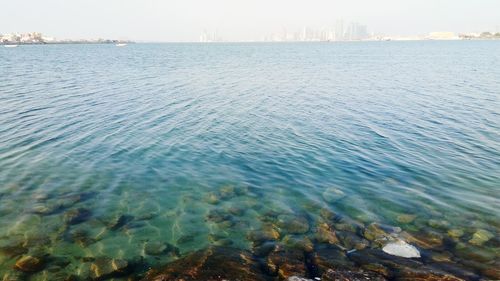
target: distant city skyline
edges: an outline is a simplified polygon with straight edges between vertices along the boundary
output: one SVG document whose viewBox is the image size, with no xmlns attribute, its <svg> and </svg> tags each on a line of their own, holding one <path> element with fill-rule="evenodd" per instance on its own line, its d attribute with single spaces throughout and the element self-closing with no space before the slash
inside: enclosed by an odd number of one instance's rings
<svg viewBox="0 0 500 281">
<path fill-rule="evenodd" d="M 34 0 L 15 0 L 0 4 L 0 34 L 16 32 L 23 33 L 37 31 L 57 38 L 74 39 L 105 38 L 124 40 L 149 41 L 184 41 L 195 42 L 202 41 L 205 34 L 208 41 L 223 39 L 227 41 L 279 41 L 283 39 L 305 41 L 308 36 L 312 38 L 333 39 L 339 36 L 338 28 L 340 20 L 346 23 L 345 28 L 360 28 L 349 35 L 359 37 L 374 34 L 393 36 L 407 36 L 424 35 L 434 32 L 444 32 L 467 33 L 488 31 L 493 32 L 500 32 L 500 1 L 492 0 L 471 1 L 467 0 L 381 0 L 377 1 L 313 0 L 308 1 L 286 0 L 266 1 L 262 0 L 246 1 L 214 0 L 210 1 L 192 0 L 161 1 L 157 0 L 75 0 L 71 1 L 55 0 L 38 1 Z M 213 38 L 214 32 L 217 38 Z"/>
</svg>

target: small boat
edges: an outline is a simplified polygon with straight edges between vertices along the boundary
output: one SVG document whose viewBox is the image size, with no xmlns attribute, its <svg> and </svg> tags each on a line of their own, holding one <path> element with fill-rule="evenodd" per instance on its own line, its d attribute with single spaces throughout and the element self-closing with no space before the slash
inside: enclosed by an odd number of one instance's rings
<svg viewBox="0 0 500 281">
<path fill-rule="evenodd" d="M 119 47 L 123 47 L 128 45 L 125 43 L 117 43 L 116 46 Z"/>
<path fill-rule="evenodd" d="M 18 47 L 18 45 L 12 44 L 10 45 L 4 45 L 4 47 L 9 48 L 13 48 Z"/>
</svg>

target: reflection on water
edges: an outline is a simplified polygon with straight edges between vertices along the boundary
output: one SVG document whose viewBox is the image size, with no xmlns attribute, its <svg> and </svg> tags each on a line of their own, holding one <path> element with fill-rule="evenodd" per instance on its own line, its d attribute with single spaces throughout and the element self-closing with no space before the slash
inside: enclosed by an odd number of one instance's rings
<svg viewBox="0 0 500 281">
<path fill-rule="evenodd" d="M 257 280 L 285 279 L 292 276 L 329 279 L 342 278 L 403 279 L 455 276 L 467 280 L 500 279 L 500 224 L 498 186 L 500 179 L 499 42 L 375 42 L 344 44 L 138 44 L 119 49 L 104 45 L 28 46 L 0 52 L 0 276 L 6 280 L 106 280 L 112 278 L 139 280 L 216 280 L 223 271 L 228 279 Z M 420 257 L 407 259 L 383 253 L 382 247 L 401 240 L 417 248 Z"/>
</svg>

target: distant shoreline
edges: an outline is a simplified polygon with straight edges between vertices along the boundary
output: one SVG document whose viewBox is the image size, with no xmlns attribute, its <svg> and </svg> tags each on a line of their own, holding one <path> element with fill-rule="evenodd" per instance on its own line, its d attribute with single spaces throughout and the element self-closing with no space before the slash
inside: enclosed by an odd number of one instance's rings
<svg viewBox="0 0 500 281">
<path fill-rule="evenodd" d="M 404 40 L 362 40 L 340 41 L 231 41 L 209 42 L 187 41 L 167 41 L 159 42 L 151 41 L 139 42 L 129 41 L 125 42 L 121 41 L 111 42 L 92 42 L 76 41 L 54 42 L 39 42 L 33 43 L 19 42 L 0 42 L 0 46 L 13 45 L 86 45 L 103 45 L 126 44 L 233 44 L 256 43 L 274 43 L 278 44 L 297 43 L 301 44 L 316 43 L 352 43 L 375 42 L 438 42 L 477 41 L 500 41 L 500 38 L 493 38 L 489 39 L 479 38 L 477 39 L 456 39 L 446 40 L 426 39 Z"/>
</svg>

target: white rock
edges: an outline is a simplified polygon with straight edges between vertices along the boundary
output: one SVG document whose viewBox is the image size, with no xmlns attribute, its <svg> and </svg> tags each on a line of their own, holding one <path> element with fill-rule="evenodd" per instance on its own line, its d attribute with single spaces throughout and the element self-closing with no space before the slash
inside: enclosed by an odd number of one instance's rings
<svg viewBox="0 0 500 281">
<path fill-rule="evenodd" d="M 417 248 L 405 242 L 406 241 L 399 240 L 399 241 L 388 243 L 388 244 L 384 246 L 382 250 L 386 253 L 392 255 L 407 258 L 421 258 L 420 253 Z"/>
</svg>

